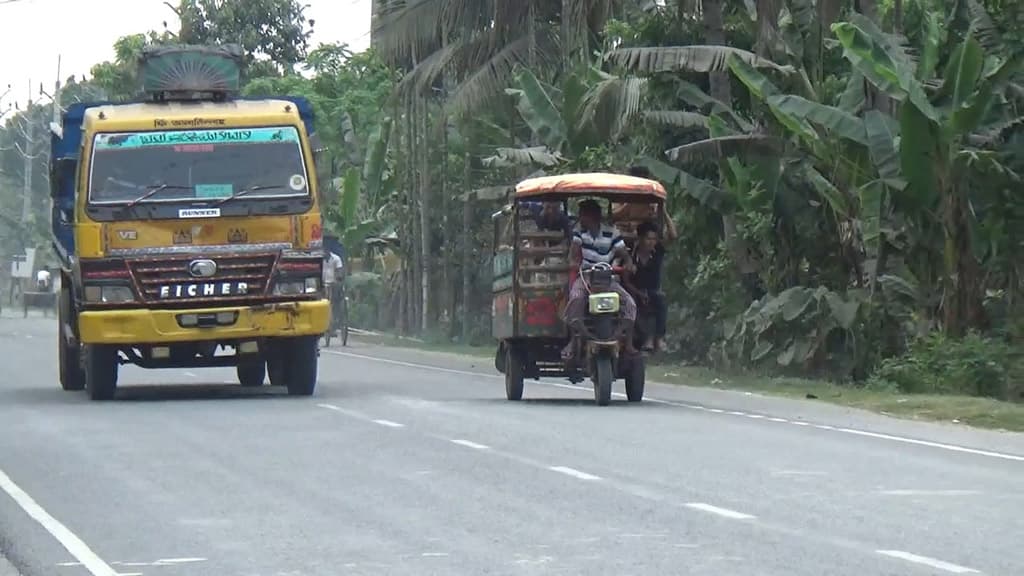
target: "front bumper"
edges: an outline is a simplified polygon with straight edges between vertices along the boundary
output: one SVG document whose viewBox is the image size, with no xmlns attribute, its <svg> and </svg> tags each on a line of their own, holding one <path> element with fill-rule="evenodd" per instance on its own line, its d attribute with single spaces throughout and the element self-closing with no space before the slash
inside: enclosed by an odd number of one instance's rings
<svg viewBox="0 0 1024 576">
<path fill-rule="evenodd" d="M 330 308 L 328 299 L 308 302 L 292 302 L 250 306 L 177 310 L 129 309 L 125 310 L 87 311 L 80 313 L 78 320 L 80 342 L 86 344 L 152 344 L 275 337 L 310 336 L 324 334 L 329 326 Z M 220 312 L 238 312 L 235 324 L 207 328 L 183 327 L 178 324 L 178 317 L 183 314 L 205 314 Z"/>
</svg>

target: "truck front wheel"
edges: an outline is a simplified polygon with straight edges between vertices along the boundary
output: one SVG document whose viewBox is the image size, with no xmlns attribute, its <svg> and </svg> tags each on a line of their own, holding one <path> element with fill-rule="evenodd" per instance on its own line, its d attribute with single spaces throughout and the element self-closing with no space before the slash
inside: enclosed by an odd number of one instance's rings
<svg viewBox="0 0 1024 576">
<path fill-rule="evenodd" d="M 254 360 L 246 359 L 239 362 L 236 368 L 237 376 L 240 383 L 243 387 L 257 387 L 263 385 L 266 375 L 266 363 L 261 359 Z"/>
<path fill-rule="evenodd" d="M 309 396 L 314 393 L 317 381 L 318 371 L 318 357 L 319 353 L 317 336 L 304 336 L 277 340 L 273 345 L 267 360 L 268 371 L 272 385 L 286 387 L 290 396 Z"/>
<path fill-rule="evenodd" d="M 79 391 L 85 389 L 85 378 L 81 363 L 81 350 L 77 344 L 69 345 L 65 328 L 70 330 L 75 325 L 71 303 L 70 288 L 64 287 L 60 291 L 58 307 L 58 357 L 60 385 L 64 391 Z"/>
<path fill-rule="evenodd" d="M 83 346 L 85 386 L 91 400 L 112 400 L 116 391 L 119 364 L 117 347 L 107 345 L 87 344 Z"/>
</svg>

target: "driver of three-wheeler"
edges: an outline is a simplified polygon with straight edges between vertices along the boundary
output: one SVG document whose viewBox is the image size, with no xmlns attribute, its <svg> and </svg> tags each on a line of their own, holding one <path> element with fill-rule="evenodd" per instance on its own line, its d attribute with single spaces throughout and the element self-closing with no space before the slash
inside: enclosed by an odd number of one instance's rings
<svg viewBox="0 0 1024 576">
<path fill-rule="evenodd" d="M 571 270 L 577 273 L 572 282 L 565 309 L 565 322 L 571 333 L 571 341 L 562 352 L 563 360 L 570 360 L 583 331 L 583 321 L 588 299 L 588 295 L 583 275 L 578 273 L 580 269 L 600 263 L 612 265 L 618 260 L 628 269 L 633 265 L 625 242 L 617 228 L 603 222 L 601 205 L 596 201 L 589 198 L 579 203 L 579 222 L 573 231 L 571 254 Z M 637 354 L 633 343 L 633 332 L 637 314 L 636 302 L 618 280 L 614 278 L 612 288 L 619 295 L 624 323 L 625 350 L 627 355 Z"/>
</svg>

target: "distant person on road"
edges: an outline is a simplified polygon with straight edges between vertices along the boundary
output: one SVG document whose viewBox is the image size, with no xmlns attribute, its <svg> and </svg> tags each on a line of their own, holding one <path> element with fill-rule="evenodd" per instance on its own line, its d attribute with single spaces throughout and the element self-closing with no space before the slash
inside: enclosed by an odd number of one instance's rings
<svg viewBox="0 0 1024 576">
<path fill-rule="evenodd" d="M 344 279 L 345 268 L 343 258 L 336 253 L 329 250 L 325 252 L 325 258 L 323 270 L 323 281 L 325 288 L 332 289 L 337 286 L 340 286 Z"/>
<path fill-rule="evenodd" d="M 44 268 L 39 270 L 36 275 L 36 280 L 37 290 L 40 292 L 49 292 L 51 283 L 51 275 L 49 271 Z"/>
</svg>

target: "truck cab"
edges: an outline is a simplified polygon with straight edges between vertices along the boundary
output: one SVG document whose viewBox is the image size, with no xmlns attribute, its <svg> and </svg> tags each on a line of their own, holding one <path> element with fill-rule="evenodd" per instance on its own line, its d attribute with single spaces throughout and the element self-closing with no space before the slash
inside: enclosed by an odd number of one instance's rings
<svg viewBox="0 0 1024 576">
<path fill-rule="evenodd" d="M 63 115 L 61 125 L 51 127 L 51 181 L 53 242 L 61 264 L 58 348 L 61 386 L 66 390 L 85 390 L 96 400 L 114 398 L 120 365 L 130 363 L 146 368 L 189 368 L 234 366 L 242 386 L 283 385 L 291 395 L 311 395 L 316 386 L 319 336 L 328 329 L 329 305 L 322 284 L 322 226 L 313 147 L 315 136 L 312 109 L 305 99 L 293 97 L 250 99 L 238 97 L 240 51 L 236 48 L 165 47 L 145 52 L 140 65 L 144 96 L 136 103 L 75 103 Z"/>
</svg>

